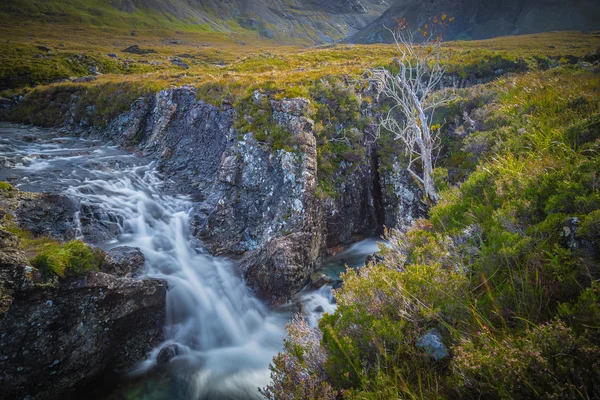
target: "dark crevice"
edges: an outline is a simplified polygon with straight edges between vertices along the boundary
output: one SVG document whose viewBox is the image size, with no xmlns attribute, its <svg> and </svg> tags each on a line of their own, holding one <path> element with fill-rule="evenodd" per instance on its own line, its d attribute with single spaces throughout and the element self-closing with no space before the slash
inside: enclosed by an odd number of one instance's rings
<svg viewBox="0 0 600 400">
<path fill-rule="evenodd" d="M 371 164 L 372 178 L 372 194 L 374 206 L 377 225 L 376 234 L 378 237 L 384 233 L 385 215 L 385 211 L 379 171 L 379 156 L 376 149 L 374 147 L 372 150 Z"/>
</svg>

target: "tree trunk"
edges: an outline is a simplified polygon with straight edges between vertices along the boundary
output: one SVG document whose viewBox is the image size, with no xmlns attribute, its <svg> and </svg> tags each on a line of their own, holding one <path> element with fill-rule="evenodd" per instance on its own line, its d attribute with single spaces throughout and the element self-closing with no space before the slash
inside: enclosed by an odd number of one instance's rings
<svg viewBox="0 0 600 400">
<path fill-rule="evenodd" d="M 423 154 L 422 162 L 423 172 L 423 179 L 424 189 L 426 194 L 433 203 L 437 203 L 439 199 L 435 186 L 432 174 L 433 169 L 432 158 L 432 152 L 431 148 L 427 148 L 422 150 Z"/>
<path fill-rule="evenodd" d="M 433 149 L 433 144 L 429 127 L 426 120 L 424 118 L 424 114 L 419 103 L 418 108 L 422 126 L 422 132 L 424 137 L 422 150 L 421 148 L 422 156 L 423 180 L 425 193 L 434 204 L 439 200 L 432 175 L 433 171 L 433 157 L 432 153 Z"/>
</svg>

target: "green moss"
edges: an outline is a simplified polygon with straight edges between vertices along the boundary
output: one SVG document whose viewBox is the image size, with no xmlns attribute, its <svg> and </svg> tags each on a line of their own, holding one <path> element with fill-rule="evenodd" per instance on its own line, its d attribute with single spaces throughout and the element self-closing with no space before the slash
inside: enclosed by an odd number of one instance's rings
<svg viewBox="0 0 600 400">
<path fill-rule="evenodd" d="M 14 195 L 14 191 L 16 190 L 13 186 L 6 182 L 2 181 L 0 181 L 0 194 L 1 194 L 10 198 L 15 196 Z"/>
<path fill-rule="evenodd" d="M 91 248 L 81 241 L 75 240 L 64 244 L 50 243 L 45 245 L 41 251 L 31 262 L 34 267 L 47 276 L 53 276 L 64 277 L 81 275 L 91 271 L 97 271 L 104 262 L 104 254 L 101 250 Z"/>
</svg>

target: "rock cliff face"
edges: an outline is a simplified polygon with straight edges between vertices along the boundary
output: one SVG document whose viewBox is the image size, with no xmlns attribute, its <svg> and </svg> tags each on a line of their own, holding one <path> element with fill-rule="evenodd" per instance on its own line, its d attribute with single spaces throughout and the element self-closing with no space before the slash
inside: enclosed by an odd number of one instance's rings
<svg viewBox="0 0 600 400">
<path fill-rule="evenodd" d="M 0 375 L 1 399 L 22 399 L 30 396 L 38 400 L 60 398 L 80 386 L 88 384 L 94 379 L 100 379 L 127 371 L 161 341 L 165 315 L 166 283 L 160 280 L 127 278 L 144 264 L 143 256 L 133 248 L 119 248 L 109 252 L 105 270 L 62 280 L 42 278 L 37 270 L 27 265 L 26 257 L 18 247 L 19 238 L 5 229 L 0 218 L 0 350 Z M 1 209 L 15 212 L 22 200 L 0 201 Z"/>
<path fill-rule="evenodd" d="M 314 122 L 305 116 L 309 103 L 306 99 L 289 99 L 271 102 L 274 121 L 293 134 L 297 144 L 295 152 L 281 150 L 273 151 L 255 139 L 252 133 L 241 134 L 234 129 L 235 113 L 229 104 L 218 108 L 196 100 L 195 89 L 187 87 L 159 92 L 154 98 L 141 99 L 132 107 L 132 111 L 119 117 L 101 134 L 104 138 L 136 149 L 145 156 L 156 159 L 159 170 L 172 181 L 175 190 L 194 195 L 197 200 L 192 221 L 192 231 L 213 254 L 234 257 L 243 257 L 242 268 L 249 282 L 260 296 L 273 304 L 280 303 L 301 288 L 326 249 L 321 205 L 315 197 L 317 178 L 316 140 L 312 131 Z M 256 101 L 260 101 L 262 94 L 255 93 Z"/>
<path fill-rule="evenodd" d="M 22 398 L 28 394 L 38 399 L 57 398 L 80 385 L 88 384 L 97 375 L 125 372 L 144 357 L 162 338 L 166 292 L 166 284 L 161 281 L 120 278 L 100 272 L 58 283 L 52 287 L 44 287 L 31 280 L 29 269 L 19 264 L 13 274 L 19 287 L 16 291 L 10 309 L 1 317 L 0 326 L 3 333 L 0 338 L 0 348 L 4 349 L 0 363 L 0 382 L 5 398 Z"/>
<path fill-rule="evenodd" d="M 239 259 L 242 272 L 257 294 L 272 305 L 283 303 L 303 287 L 322 259 L 333 252 L 333 248 L 382 233 L 384 224 L 391 227 L 405 228 L 423 212 L 419 207 L 421 196 L 409 177 L 395 170 L 380 169 L 376 144 L 365 141 L 363 155 L 356 160 L 344 162 L 337 173 L 335 196 L 323 196 L 318 189 L 317 143 L 310 113 L 310 101 L 300 98 L 277 100 L 257 91 L 251 101 L 270 107 L 270 121 L 290 134 L 293 146 L 274 151 L 265 141 L 259 141 L 253 132 L 241 133 L 235 127 L 241 112 L 225 102 L 218 107 L 197 100 L 194 87 L 181 87 L 161 91 L 155 95 L 139 98 L 128 111 L 112 121 L 103 129 L 74 123 L 67 112 L 65 116 L 65 128 L 72 132 L 94 136 L 130 149 L 154 160 L 173 191 L 192 195 L 196 201 L 192 217 L 192 232 L 212 254 Z M 93 227 L 93 210 L 87 210 L 82 225 Z"/>
</svg>

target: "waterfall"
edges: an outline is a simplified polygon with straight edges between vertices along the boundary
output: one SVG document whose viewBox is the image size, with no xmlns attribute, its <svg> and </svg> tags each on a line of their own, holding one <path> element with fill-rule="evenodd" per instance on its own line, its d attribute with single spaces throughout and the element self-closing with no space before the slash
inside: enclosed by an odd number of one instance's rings
<svg viewBox="0 0 600 400">
<path fill-rule="evenodd" d="M 1 128 L 0 142 L 0 180 L 9 180 L 22 190 L 64 193 L 79 207 L 74 216 L 74 235 L 106 249 L 124 245 L 140 248 L 146 259 L 143 276 L 167 280 L 168 284 L 165 335 L 165 342 L 153 350 L 132 373 L 137 377 L 133 388 L 115 388 L 114 398 L 174 399 L 181 400 L 261 398 L 257 389 L 268 384 L 270 377 L 269 365 L 274 355 L 280 350 L 291 311 L 269 309 L 251 293 L 233 263 L 229 260 L 210 256 L 189 230 L 193 202 L 189 197 L 167 194 L 167 186 L 151 162 L 110 146 L 94 141 L 56 136 L 54 132 Z M 318 289 L 307 288 L 296 297 L 294 303 L 301 302 L 304 315 L 315 326 L 323 312 L 334 312 L 336 307 L 331 288 L 340 284 L 339 275 L 348 265 L 354 267 L 362 265 L 368 255 L 378 251 L 377 240 L 370 239 L 354 245 L 325 264 L 322 270 L 330 279 L 330 283 Z M 166 348 L 174 349 L 174 358 L 157 368 L 157 356 Z M 151 373 L 157 370 L 164 372 L 159 380 Z M 23 140 L 24 135 L 31 137 L 33 132 L 37 140 Z M 95 230 L 88 227 L 92 219 Z"/>
<path fill-rule="evenodd" d="M 144 275 L 168 281 L 167 318 L 165 329 L 166 342 L 154 350 L 135 372 L 140 375 L 154 367 L 156 358 L 162 347 L 171 344 L 177 344 L 178 354 L 170 363 L 172 377 L 169 391 L 182 399 L 242 399 L 261 398 L 257 390 L 269 382 L 269 364 L 276 353 L 281 349 L 285 323 L 290 318 L 287 313 L 270 310 L 251 294 L 232 262 L 207 255 L 200 244 L 190 233 L 189 224 L 193 203 L 186 197 L 165 194 L 164 184 L 153 164 L 97 142 L 64 138 L 37 143 L 11 142 L 13 146 L 9 152 L 13 156 L 14 168 L 26 178 L 24 190 L 34 187 L 38 190 L 48 190 L 48 186 L 69 196 L 80 208 L 75 217 L 77 236 L 82 236 L 81 219 L 83 209 L 94 209 L 94 215 L 100 224 L 104 221 L 118 221 L 120 231 L 116 239 L 97 244 L 106 249 L 123 245 L 139 247 L 146 258 Z"/>
<path fill-rule="evenodd" d="M 164 193 L 163 184 L 152 164 L 92 172 L 98 177 L 89 177 L 78 185 L 72 185 L 64 192 L 80 203 L 101 210 L 103 214 L 115 216 L 121 223 L 121 234 L 109 246 L 126 245 L 140 248 L 146 258 L 148 276 L 168 280 L 167 319 L 165 330 L 166 344 L 177 344 L 178 354 L 171 363 L 179 364 L 178 373 L 186 375 L 183 380 L 187 383 L 184 398 L 245 398 L 258 397 L 258 387 L 266 385 L 269 380 L 268 365 L 281 346 L 286 316 L 269 310 L 251 294 L 231 262 L 204 254 L 199 242 L 189 234 L 189 222 L 193 203 L 183 197 L 170 196 Z M 153 367 L 161 346 L 154 350 L 136 372 L 141 373 Z"/>
</svg>

